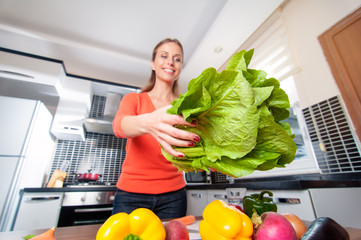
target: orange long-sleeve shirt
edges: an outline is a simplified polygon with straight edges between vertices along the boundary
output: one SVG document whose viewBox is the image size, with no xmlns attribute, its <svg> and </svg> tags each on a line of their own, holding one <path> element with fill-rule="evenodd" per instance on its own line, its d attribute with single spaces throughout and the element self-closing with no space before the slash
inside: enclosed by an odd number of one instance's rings
<svg viewBox="0 0 361 240">
<path fill-rule="evenodd" d="M 178 190 L 184 187 L 185 185 L 183 174 L 167 160 L 164 157 L 161 152 L 160 144 L 149 134 L 145 134 L 137 137 L 128 138 L 126 148 L 127 154 L 122 166 L 122 170 L 117 185 L 118 188 L 125 191 L 138 193 L 157 194 Z M 119 109 L 113 121 L 113 129 L 116 136 L 120 138 L 127 138 L 121 128 L 121 121 L 124 116 L 137 115 L 152 112 L 156 109 L 147 93 L 131 93 L 124 96 L 120 104 Z"/>
</svg>

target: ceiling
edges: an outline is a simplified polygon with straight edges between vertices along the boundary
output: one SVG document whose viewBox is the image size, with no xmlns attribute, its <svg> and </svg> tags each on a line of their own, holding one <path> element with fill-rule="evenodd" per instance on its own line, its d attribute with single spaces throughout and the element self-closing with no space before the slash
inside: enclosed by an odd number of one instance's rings
<svg viewBox="0 0 361 240">
<path fill-rule="evenodd" d="M 138 87 L 142 87 L 148 79 L 150 74 L 150 61 L 153 48 L 159 41 L 165 38 L 177 38 L 182 42 L 185 54 L 183 71 L 180 78 L 180 85 L 182 93 L 186 90 L 188 82 L 199 75 L 205 68 L 212 67 L 218 69 L 265 20 L 285 0 L 184 0 L 180 1 L 176 0 L 68 0 L 55 1 L 47 0 L 0 0 L 0 47 L 32 54 L 63 61 L 66 73 L 73 75 L 98 79 L 106 82 L 117 83 Z"/>
</svg>

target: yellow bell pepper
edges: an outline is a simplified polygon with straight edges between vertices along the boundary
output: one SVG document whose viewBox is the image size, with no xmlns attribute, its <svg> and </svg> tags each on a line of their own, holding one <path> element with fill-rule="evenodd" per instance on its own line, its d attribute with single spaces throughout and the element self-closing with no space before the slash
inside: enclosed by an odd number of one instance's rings
<svg viewBox="0 0 361 240">
<path fill-rule="evenodd" d="M 129 239 L 134 240 L 138 239 L 145 240 L 165 240 L 166 234 L 165 229 L 160 219 L 151 210 L 144 208 L 139 208 L 128 214 L 123 212 L 115 214 L 108 218 L 104 224 L 100 228 L 97 233 L 96 240 L 125 240 Z"/>
<path fill-rule="evenodd" d="M 201 236 L 202 240 L 251 240 L 253 233 L 253 225 L 251 219 L 245 214 L 236 208 L 227 204 L 227 203 L 221 200 L 215 200 L 206 206 L 203 212 L 203 219 L 199 225 L 199 232 Z"/>
</svg>

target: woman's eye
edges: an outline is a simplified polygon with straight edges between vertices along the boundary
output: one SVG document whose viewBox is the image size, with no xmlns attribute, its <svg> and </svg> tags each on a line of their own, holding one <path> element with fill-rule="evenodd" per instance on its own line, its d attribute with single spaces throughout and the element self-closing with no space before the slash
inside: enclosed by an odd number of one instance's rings
<svg viewBox="0 0 361 240">
<path fill-rule="evenodd" d="M 175 58 L 176 63 L 177 62 L 181 62 L 182 61 L 181 58 Z"/>
</svg>

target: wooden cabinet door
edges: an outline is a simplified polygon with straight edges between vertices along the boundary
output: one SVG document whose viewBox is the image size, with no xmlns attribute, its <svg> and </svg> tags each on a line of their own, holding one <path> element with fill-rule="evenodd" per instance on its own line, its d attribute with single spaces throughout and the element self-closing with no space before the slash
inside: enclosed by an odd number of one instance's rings
<svg viewBox="0 0 361 240">
<path fill-rule="evenodd" d="M 336 81 L 346 105 L 348 111 L 350 115 L 357 134 L 359 139 L 361 139 L 361 8 L 342 20 L 320 36 L 319 39 L 325 55 L 329 64 L 333 75 Z"/>
</svg>

